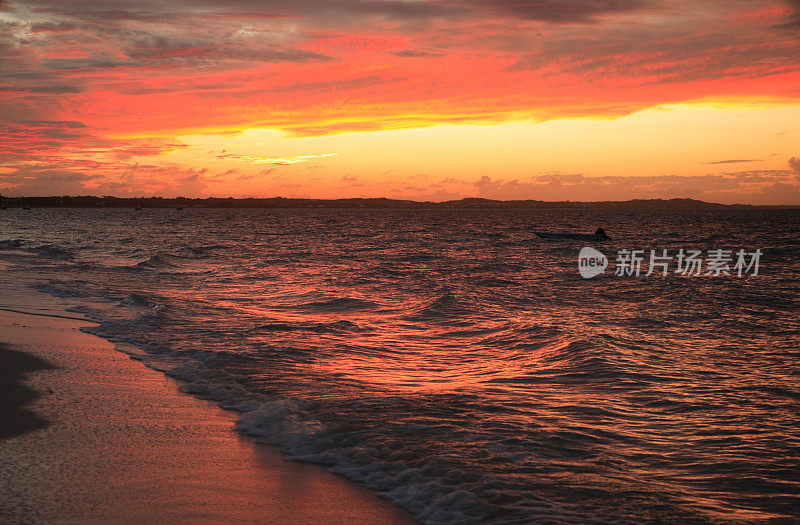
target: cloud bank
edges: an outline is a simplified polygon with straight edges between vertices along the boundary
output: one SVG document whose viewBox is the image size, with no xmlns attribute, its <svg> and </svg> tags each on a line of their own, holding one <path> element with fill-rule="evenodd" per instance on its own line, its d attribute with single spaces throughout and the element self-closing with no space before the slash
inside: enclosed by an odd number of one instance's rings
<svg viewBox="0 0 800 525">
<path fill-rule="evenodd" d="M 613 118 L 664 104 L 701 100 L 800 101 L 800 4 L 795 0 L 542 0 L 530 3 L 507 0 L 232 0 L 225 2 L 206 0 L 17 0 L 0 6 L 0 169 L 6 173 L 3 188 L 22 187 L 26 176 L 60 177 L 83 170 L 70 181 L 91 187 L 99 180 L 118 181 L 122 172 L 184 147 L 175 137 L 188 134 L 229 133 L 255 128 L 277 129 L 298 137 L 455 124 L 488 124 L 519 120 L 539 121 L 574 117 Z M 282 156 L 264 155 L 267 164 L 293 164 Z M 733 158 L 714 162 L 733 164 L 748 160 Z M 178 166 L 185 174 L 198 167 Z"/>
</svg>

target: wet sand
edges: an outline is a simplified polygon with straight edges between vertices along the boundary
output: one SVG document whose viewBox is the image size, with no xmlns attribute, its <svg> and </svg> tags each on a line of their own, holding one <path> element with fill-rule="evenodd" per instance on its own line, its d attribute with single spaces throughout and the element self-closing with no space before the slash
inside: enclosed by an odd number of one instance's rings
<svg viewBox="0 0 800 525">
<path fill-rule="evenodd" d="M 60 310 L 56 299 L 26 290 L 26 304 L 20 307 L 5 299 L 1 306 L 38 314 L 0 311 L 0 364 L 2 385 L 0 435 L 0 523 L 152 523 L 413 524 L 409 514 L 360 486 L 316 466 L 286 462 L 276 447 L 257 444 L 233 431 L 234 414 L 179 392 L 176 382 L 114 350 L 112 343 L 77 330 L 90 323 L 50 315 L 77 316 Z"/>
</svg>

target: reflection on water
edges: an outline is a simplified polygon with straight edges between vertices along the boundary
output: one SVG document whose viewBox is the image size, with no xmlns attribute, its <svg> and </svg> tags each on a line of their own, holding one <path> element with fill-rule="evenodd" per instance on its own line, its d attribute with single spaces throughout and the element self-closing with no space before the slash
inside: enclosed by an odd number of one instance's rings
<svg viewBox="0 0 800 525">
<path fill-rule="evenodd" d="M 800 220 L 796 211 L 604 213 L 591 211 L 506 211 L 192 210 L 177 214 L 164 210 L 32 210 L 24 218 L 9 214 L 0 226 L 0 258 L 9 265 L 8 278 L 27 280 L 42 290 L 73 298 L 83 311 L 103 321 L 95 333 L 142 347 L 147 363 L 189 382 L 183 389 L 244 411 L 238 429 L 278 443 L 297 459 L 329 464 L 334 471 L 362 482 L 432 523 L 486 521 L 525 523 L 755 521 L 793 517 L 800 503 L 797 364 Z M 611 273 L 586 281 L 576 271 L 581 242 L 540 240 L 532 229 L 591 231 L 602 225 L 614 239 L 595 246 L 611 258 L 620 249 L 762 249 L 762 268 L 758 277 L 614 277 Z"/>
</svg>

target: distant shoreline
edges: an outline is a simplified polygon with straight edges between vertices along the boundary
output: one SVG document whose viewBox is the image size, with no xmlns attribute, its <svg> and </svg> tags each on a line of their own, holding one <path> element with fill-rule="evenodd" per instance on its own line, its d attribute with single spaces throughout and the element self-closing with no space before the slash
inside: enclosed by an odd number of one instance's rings
<svg viewBox="0 0 800 525">
<path fill-rule="evenodd" d="M 560 209 L 625 210 L 713 210 L 762 209 L 800 209 L 800 205 L 761 205 L 712 203 L 693 199 L 637 199 L 621 201 L 599 201 L 593 202 L 565 201 L 513 200 L 508 201 L 477 198 L 468 198 L 439 202 L 376 198 L 315 199 L 274 197 L 270 198 L 188 198 L 136 197 L 130 198 L 86 196 L 8 197 L 0 196 L 0 205 L 5 209 L 30 207 L 97 208 L 195 208 L 299 209 L 304 208 L 350 209 L 526 209 L 551 210 Z"/>
</svg>

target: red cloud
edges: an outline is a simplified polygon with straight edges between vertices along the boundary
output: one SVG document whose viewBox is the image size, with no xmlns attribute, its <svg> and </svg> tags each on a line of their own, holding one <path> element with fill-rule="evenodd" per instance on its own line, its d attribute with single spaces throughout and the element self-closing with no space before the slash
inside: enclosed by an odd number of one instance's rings
<svg viewBox="0 0 800 525">
<path fill-rule="evenodd" d="M 6 6 L 0 32 L 0 168 L 27 169 L 33 164 L 59 169 L 111 170 L 131 164 L 134 157 L 154 156 L 182 146 L 171 139 L 119 140 L 118 136 L 175 136 L 182 132 L 235 131 L 258 126 L 304 135 L 417 127 L 448 123 L 490 123 L 510 120 L 623 115 L 660 104 L 707 99 L 800 100 L 798 1 L 760 0 L 754 2 L 638 0 L 448 1 L 341 0 L 277 1 L 137 0 L 27 0 Z"/>
</svg>

